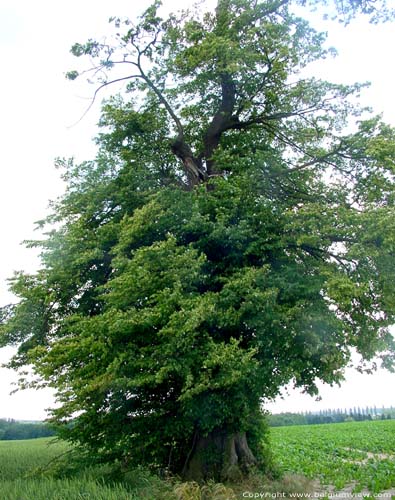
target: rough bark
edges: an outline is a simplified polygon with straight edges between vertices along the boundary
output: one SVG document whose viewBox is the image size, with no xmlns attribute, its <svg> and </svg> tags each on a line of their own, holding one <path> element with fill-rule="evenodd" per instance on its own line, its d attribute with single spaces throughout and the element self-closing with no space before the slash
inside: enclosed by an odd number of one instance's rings
<svg viewBox="0 0 395 500">
<path fill-rule="evenodd" d="M 191 188 L 206 180 L 206 174 L 203 169 L 201 160 L 196 158 L 195 157 L 190 147 L 184 140 L 182 136 L 179 136 L 171 145 L 172 152 L 182 161 L 184 168 L 188 181 L 188 186 Z"/>
<path fill-rule="evenodd" d="M 207 436 L 199 435 L 195 436 L 191 451 L 188 456 L 183 472 L 184 479 L 200 482 L 210 479 L 218 481 L 237 481 L 248 474 L 251 469 L 257 465 L 257 461 L 248 445 L 247 438 L 245 433 L 228 433 L 226 430 L 220 429 L 211 432 Z"/>
<path fill-rule="evenodd" d="M 236 86 L 229 74 L 223 73 L 221 76 L 221 96 L 222 98 L 220 106 L 213 118 L 204 137 L 204 151 L 203 155 L 206 160 L 207 170 L 207 174 L 209 177 L 217 174 L 212 156 L 219 145 L 222 134 L 238 119 L 232 116 L 235 104 Z"/>
</svg>

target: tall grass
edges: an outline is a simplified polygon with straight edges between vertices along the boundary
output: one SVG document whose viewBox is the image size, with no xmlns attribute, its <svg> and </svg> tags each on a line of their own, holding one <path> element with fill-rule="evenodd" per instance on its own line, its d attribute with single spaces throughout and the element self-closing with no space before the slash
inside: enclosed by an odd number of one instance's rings
<svg viewBox="0 0 395 500">
<path fill-rule="evenodd" d="M 38 468 L 46 466 L 49 462 L 68 450 L 67 444 L 52 438 L 39 438 L 41 439 L 6 441 L 0 441 L 0 481 L 11 480 L 18 478 L 26 477 L 35 472 Z"/>
<path fill-rule="evenodd" d="M 94 481 L 86 481 L 79 479 L 65 479 L 59 480 L 51 478 L 33 479 L 20 479 L 0 481 L 0 497 L 5 500 L 93 500 L 133 500 L 145 498 L 156 498 L 152 496 L 140 496 L 141 492 L 131 492 L 120 485 L 115 484 L 110 486 Z"/>
<path fill-rule="evenodd" d="M 178 497 L 172 492 L 173 486 L 143 470 L 139 470 L 129 473 L 124 484 L 107 481 L 103 478 L 109 477 L 108 470 L 98 467 L 86 467 L 74 473 L 73 477 L 51 477 L 51 470 L 56 470 L 57 476 L 62 474 L 60 470 L 48 468 L 48 464 L 69 450 L 67 443 L 52 439 L 45 438 L 40 439 L 21 441 L 0 441 L 0 500 L 7 500 L 127 500 L 154 499 L 173 500 Z"/>
</svg>

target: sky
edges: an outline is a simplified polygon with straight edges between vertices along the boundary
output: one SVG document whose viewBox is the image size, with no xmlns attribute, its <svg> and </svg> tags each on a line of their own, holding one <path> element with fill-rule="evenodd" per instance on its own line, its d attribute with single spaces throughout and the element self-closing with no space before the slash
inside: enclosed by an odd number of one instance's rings
<svg viewBox="0 0 395 500">
<path fill-rule="evenodd" d="M 108 18 L 113 15 L 133 17 L 150 3 L 146 0 L 134 4 L 129 0 L 114 0 L 107 2 L 92 0 L 57 2 L 45 0 L 0 0 L 0 58 L 2 65 L 2 76 L 0 80 L 0 145 L 0 226 L 2 235 L 0 249 L 0 307 L 15 300 L 7 289 L 7 280 L 16 269 L 34 272 L 40 262 L 34 251 L 26 249 L 20 242 L 40 236 L 34 230 L 34 222 L 43 218 L 48 212 L 48 202 L 61 195 L 64 186 L 54 165 L 55 157 L 76 157 L 79 161 L 93 158 L 95 150 L 91 139 L 95 136 L 98 117 L 98 105 L 81 120 L 93 90 L 88 84 L 67 81 L 63 74 L 74 67 L 74 59 L 69 52 L 72 43 L 108 33 Z M 337 48 L 339 57 L 316 65 L 314 70 L 318 76 L 337 82 L 372 81 L 371 88 L 363 92 L 362 101 L 383 114 L 386 121 L 395 125 L 395 101 L 392 96 L 395 85 L 395 66 L 394 61 L 395 31 L 392 25 L 372 26 L 360 19 L 345 28 L 333 23 L 324 23 L 316 16 L 313 22 L 323 31 L 329 30 L 329 44 Z M 387 388 L 395 385 L 395 375 L 382 372 L 372 376 L 363 376 L 350 369 L 342 389 L 323 387 L 321 391 L 322 401 L 318 403 L 313 398 L 291 391 L 291 395 L 267 406 L 272 411 L 296 411 L 371 405 L 395 405 Z M 9 395 L 17 378 L 16 373 L 0 367 L 0 417 L 32 420 L 46 418 L 45 409 L 53 404 L 52 391 L 24 391 Z M 179 0 L 164 0 L 165 7 L 170 10 L 185 6 L 187 2 Z M 6 362 L 12 353 L 12 348 L 0 349 L 0 362 Z"/>
</svg>

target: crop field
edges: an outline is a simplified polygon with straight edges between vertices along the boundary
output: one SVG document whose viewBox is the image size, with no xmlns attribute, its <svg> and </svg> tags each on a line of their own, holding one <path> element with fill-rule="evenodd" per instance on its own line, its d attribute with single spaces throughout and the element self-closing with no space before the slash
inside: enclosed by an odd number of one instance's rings
<svg viewBox="0 0 395 500">
<path fill-rule="evenodd" d="M 280 427 L 272 428 L 272 439 L 276 460 L 285 472 L 301 474 L 320 481 L 323 486 L 331 486 L 339 490 L 351 485 L 354 492 L 369 491 L 374 494 L 395 488 L 395 420 L 385 420 L 315 425 Z"/>
</svg>

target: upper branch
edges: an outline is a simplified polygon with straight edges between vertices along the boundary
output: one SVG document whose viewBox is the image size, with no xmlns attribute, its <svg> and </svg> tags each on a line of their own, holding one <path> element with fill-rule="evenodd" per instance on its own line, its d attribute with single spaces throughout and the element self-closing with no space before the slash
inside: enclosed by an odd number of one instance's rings
<svg viewBox="0 0 395 500">
<path fill-rule="evenodd" d="M 97 96 L 102 89 L 114 83 L 118 83 L 119 82 L 136 78 L 141 78 L 141 75 L 135 74 L 137 75 L 131 75 L 124 77 L 119 78 L 105 82 L 95 89 L 93 96 L 89 105 L 82 115 L 76 123 L 79 123 L 87 114 L 90 110 L 94 104 Z"/>
<path fill-rule="evenodd" d="M 227 73 L 221 73 L 221 103 L 210 124 L 204 136 L 204 151 L 202 155 L 206 158 L 207 170 L 208 175 L 212 175 L 214 164 L 212 156 L 219 143 L 222 133 L 230 128 L 231 122 L 236 100 L 236 86 L 231 76 Z"/>
<path fill-rule="evenodd" d="M 174 122 L 176 126 L 178 134 L 178 139 L 183 139 L 184 135 L 184 130 L 181 122 L 179 118 L 178 118 L 170 104 L 165 97 L 163 93 L 148 76 L 143 69 L 141 61 L 142 56 L 146 53 L 150 46 L 154 44 L 154 41 L 151 41 L 142 51 L 137 45 L 133 44 L 136 49 L 138 54 L 137 61 L 136 65 L 140 72 L 141 78 L 143 78 L 148 86 L 155 94 L 159 100 L 161 104 L 163 104 L 165 108 Z"/>
</svg>

